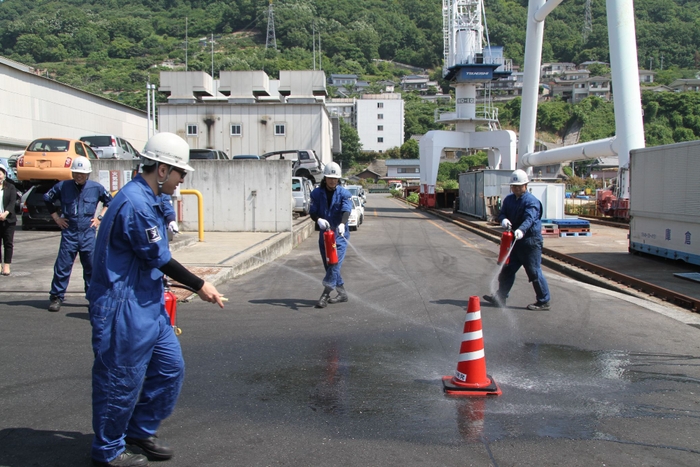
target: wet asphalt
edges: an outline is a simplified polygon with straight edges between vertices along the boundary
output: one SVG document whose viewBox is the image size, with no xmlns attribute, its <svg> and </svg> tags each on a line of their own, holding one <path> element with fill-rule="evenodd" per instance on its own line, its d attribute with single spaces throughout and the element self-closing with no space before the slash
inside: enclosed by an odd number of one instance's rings
<svg viewBox="0 0 700 467">
<path fill-rule="evenodd" d="M 505 310 L 482 303 L 486 366 L 504 394 L 487 398 L 456 398 L 443 395 L 441 377 L 455 372 L 468 297 L 488 293 L 496 274 L 496 245 L 476 235 L 384 197 L 372 194 L 366 207 L 364 224 L 352 236 L 342 272 L 351 301 L 321 310 L 312 308 L 321 293 L 322 268 L 315 237 L 309 238 L 289 254 L 257 270 L 217 287 L 230 299 L 224 310 L 198 300 L 178 306 L 178 323 L 187 367 L 185 384 L 175 413 L 163 423 L 159 434 L 176 448 L 176 457 L 161 466 L 638 466 L 695 466 L 700 464 L 700 329 L 672 317 L 686 312 L 586 285 L 545 269 L 553 299 L 552 311 L 528 311 L 525 307 L 535 295 L 521 270 Z M 0 309 L 0 466 L 88 466 L 91 439 L 90 374 L 92 359 L 86 301 L 75 293 L 59 313 L 47 313 L 45 293 L 15 291 L 1 294 Z"/>
</svg>

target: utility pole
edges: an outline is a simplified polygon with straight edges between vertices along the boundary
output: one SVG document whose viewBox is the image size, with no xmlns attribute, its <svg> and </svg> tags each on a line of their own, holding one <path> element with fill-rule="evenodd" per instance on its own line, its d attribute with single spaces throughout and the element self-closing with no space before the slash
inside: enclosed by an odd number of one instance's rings
<svg viewBox="0 0 700 467">
<path fill-rule="evenodd" d="M 186 36 L 185 40 L 186 58 L 186 70 L 184 71 L 188 71 L 188 17 L 186 17 Z"/>
<path fill-rule="evenodd" d="M 661 57 L 660 71 L 661 70 L 663 70 L 663 64 L 664 56 L 662 52 Z"/>
</svg>

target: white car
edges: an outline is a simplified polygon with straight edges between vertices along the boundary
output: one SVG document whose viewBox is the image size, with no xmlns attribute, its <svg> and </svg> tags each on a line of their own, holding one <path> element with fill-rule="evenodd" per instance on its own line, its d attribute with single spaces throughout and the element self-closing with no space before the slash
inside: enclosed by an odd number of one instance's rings
<svg viewBox="0 0 700 467">
<path fill-rule="evenodd" d="M 353 208 L 350 215 L 348 223 L 350 230 L 357 230 L 363 222 L 364 218 L 364 209 L 360 200 L 359 196 L 352 196 Z"/>
</svg>

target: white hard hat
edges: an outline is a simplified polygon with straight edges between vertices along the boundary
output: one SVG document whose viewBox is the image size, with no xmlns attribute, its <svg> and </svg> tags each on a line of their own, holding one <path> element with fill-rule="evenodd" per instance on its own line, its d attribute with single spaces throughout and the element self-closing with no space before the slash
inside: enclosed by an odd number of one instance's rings
<svg viewBox="0 0 700 467">
<path fill-rule="evenodd" d="M 90 174 L 92 171 L 91 164 L 90 160 L 86 157 L 82 156 L 77 156 L 73 161 L 71 167 L 71 172 L 76 173 Z"/>
<path fill-rule="evenodd" d="M 519 169 L 514 171 L 511 175 L 510 180 L 510 185 L 523 185 L 528 183 L 529 181 L 528 177 L 525 171 Z"/>
<path fill-rule="evenodd" d="M 341 179 L 341 171 L 340 167 L 337 163 L 333 162 L 332 162 L 324 166 L 324 177 L 329 178 Z"/>
<path fill-rule="evenodd" d="M 170 165 L 170 166 L 182 169 L 188 172 L 193 172 L 194 170 L 189 164 L 189 153 L 190 149 L 188 143 L 179 136 L 173 133 L 163 132 L 155 135 L 148 140 L 142 153 L 143 158 L 154 161 Z"/>
</svg>

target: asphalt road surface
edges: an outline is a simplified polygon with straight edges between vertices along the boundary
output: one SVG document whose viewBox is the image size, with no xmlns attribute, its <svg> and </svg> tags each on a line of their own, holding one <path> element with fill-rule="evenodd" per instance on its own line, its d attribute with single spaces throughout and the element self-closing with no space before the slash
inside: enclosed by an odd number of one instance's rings
<svg viewBox="0 0 700 467">
<path fill-rule="evenodd" d="M 163 423 L 159 434 L 176 448 L 176 457 L 162 466 L 700 466 L 700 329 L 674 319 L 680 311 L 582 284 L 544 269 L 553 296 L 551 311 L 528 311 L 525 305 L 534 302 L 534 293 L 521 270 L 505 310 L 481 304 L 487 368 L 502 390 L 501 397 L 459 398 L 443 395 L 441 377 L 455 372 L 468 297 L 488 293 L 496 275 L 497 246 L 467 231 L 414 210 L 381 195 L 369 195 L 364 224 L 352 236 L 342 272 L 351 301 L 321 310 L 312 308 L 321 292 L 322 267 L 315 235 L 288 255 L 217 288 L 230 299 L 224 310 L 198 300 L 179 306 L 180 338 L 187 365 L 186 379 L 175 414 Z M 45 293 L 2 293 L 0 315 L 0 466 L 88 466 L 91 437 L 90 374 L 92 359 L 86 302 L 74 295 L 59 313 L 47 313 Z"/>
</svg>

